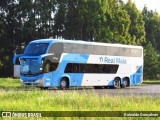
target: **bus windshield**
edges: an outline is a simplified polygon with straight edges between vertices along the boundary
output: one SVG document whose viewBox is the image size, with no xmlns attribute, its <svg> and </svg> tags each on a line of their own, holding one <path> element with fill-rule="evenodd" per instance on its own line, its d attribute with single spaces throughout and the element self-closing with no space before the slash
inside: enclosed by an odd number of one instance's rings
<svg viewBox="0 0 160 120">
<path fill-rule="evenodd" d="M 42 65 L 38 63 L 38 59 L 32 58 L 33 59 L 29 58 L 30 59 L 26 58 L 28 59 L 23 58 L 23 60 L 22 58 L 20 62 L 21 64 L 20 71 L 22 75 L 33 75 L 38 74 L 42 72 Z"/>
<path fill-rule="evenodd" d="M 33 56 L 38 56 L 44 54 L 45 54 L 49 44 L 47 43 L 32 43 L 28 45 L 24 53 L 24 55 Z"/>
</svg>

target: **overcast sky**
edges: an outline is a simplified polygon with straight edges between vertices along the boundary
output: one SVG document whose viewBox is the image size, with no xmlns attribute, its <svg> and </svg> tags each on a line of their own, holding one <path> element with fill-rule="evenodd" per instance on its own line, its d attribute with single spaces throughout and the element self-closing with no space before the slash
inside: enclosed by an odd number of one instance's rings
<svg viewBox="0 0 160 120">
<path fill-rule="evenodd" d="M 142 10 L 142 8 L 143 10 L 145 3 L 148 8 L 148 10 L 152 10 L 155 11 L 156 10 L 160 15 L 160 0 L 132 0 L 133 3 L 134 1 L 138 9 L 139 8 L 141 10 Z M 126 2 L 129 0 L 124 0 L 122 1 Z"/>
</svg>

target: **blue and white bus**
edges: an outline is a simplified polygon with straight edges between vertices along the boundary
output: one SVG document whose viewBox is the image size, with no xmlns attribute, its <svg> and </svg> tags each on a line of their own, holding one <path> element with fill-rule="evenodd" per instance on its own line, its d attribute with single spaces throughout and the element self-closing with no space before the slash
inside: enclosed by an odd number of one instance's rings
<svg viewBox="0 0 160 120">
<path fill-rule="evenodd" d="M 71 40 L 49 39 L 43 39 L 31 41 L 25 49 L 24 54 L 16 55 L 14 57 L 14 63 L 20 59 L 20 78 L 21 82 L 25 85 L 31 85 L 40 87 L 44 88 L 53 87 L 57 87 L 62 89 L 66 89 L 72 86 L 93 86 L 96 88 L 108 86 L 113 86 L 114 88 L 127 87 L 132 85 L 136 85 L 142 83 L 143 77 L 143 47 L 139 46 L 116 44 L 105 43 L 91 42 L 79 41 Z"/>
</svg>

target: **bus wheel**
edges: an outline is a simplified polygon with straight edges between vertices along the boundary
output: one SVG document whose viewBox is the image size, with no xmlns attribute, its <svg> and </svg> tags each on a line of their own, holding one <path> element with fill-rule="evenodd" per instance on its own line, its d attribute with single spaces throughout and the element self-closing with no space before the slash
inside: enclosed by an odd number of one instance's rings
<svg viewBox="0 0 160 120">
<path fill-rule="evenodd" d="M 120 79 L 119 78 L 115 78 L 114 81 L 114 88 L 116 88 L 116 89 L 120 88 Z"/>
<path fill-rule="evenodd" d="M 124 88 L 128 86 L 129 86 L 129 82 L 128 78 L 123 78 L 122 82 L 121 87 Z"/>
<path fill-rule="evenodd" d="M 66 78 L 62 78 L 60 82 L 60 89 L 64 90 L 69 88 L 69 83 L 67 79 Z"/>
</svg>

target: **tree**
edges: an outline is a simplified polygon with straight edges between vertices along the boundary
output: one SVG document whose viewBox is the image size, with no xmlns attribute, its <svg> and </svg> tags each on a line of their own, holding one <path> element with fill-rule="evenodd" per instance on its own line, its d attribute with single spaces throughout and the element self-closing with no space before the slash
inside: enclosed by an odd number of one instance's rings
<svg viewBox="0 0 160 120">
<path fill-rule="evenodd" d="M 54 22 L 53 31 L 53 35 L 54 39 L 57 35 L 57 37 L 63 36 L 65 38 L 64 32 L 65 28 L 63 27 L 65 27 L 66 13 L 67 10 L 66 5 L 67 3 L 66 2 L 68 1 L 64 0 L 57 0 L 56 3 L 56 11 L 54 17 Z"/>
<path fill-rule="evenodd" d="M 155 10 L 154 13 L 151 9 L 151 11 L 148 11 L 147 7 L 145 6 L 143 9 L 142 13 L 144 17 L 145 24 L 146 40 L 147 41 L 149 42 L 150 41 L 155 49 L 156 51 L 160 51 L 160 33 L 159 35 L 160 31 L 160 16 Z"/>
<path fill-rule="evenodd" d="M 62 0 L 58 3 L 57 9 L 58 9 L 55 15 L 55 33 L 61 33 L 65 39 L 80 39 L 89 41 L 93 41 L 94 39 L 98 38 L 97 41 L 99 41 L 99 40 L 98 36 L 102 27 L 102 22 L 105 21 L 106 4 L 106 0 L 70 0 L 66 1 Z"/>
<path fill-rule="evenodd" d="M 144 79 L 157 79 L 158 77 L 158 75 L 160 72 L 159 68 L 160 66 L 158 55 L 151 43 L 152 42 L 148 42 L 148 43 L 145 48 L 144 51 L 144 56 L 145 54 L 144 59 Z"/>
<path fill-rule="evenodd" d="M 108 27 L 108 31 L 106 31 L 106 36 L 102 39 L 104 39 L 104 43 L 105 42 L 118 43 L 129 44 L 133 44 L 130 41 L 131 38 L 129 33 L 130 23 L 131 25 L 130 17 L 126 11 L 124 10 L 123 9 L 124 3 L 121 1 L 118 2 L 118 0 L 112 0 L 108 1 L 108 8 L 105 14 L 106 14 L 106 21 L 104 25 L 107 29 Z M 105 40 L 107 40 L 106 42 Z"/>
<path fill-rule="evenodd" d="M 131 21 L 130 22 L 130 17 L 126 11 L 122 9 L 122 8 L 124 4 L 122 1 L 118 2 L 118 0 L 112 0 L 108 1 L 104 0 L 80 0 L 82 1 L 76 0 L 70 0 L 66 1 L 62 0 L 58 2 L 57 11 L 55 15 L 55 30 L 54 28 L 55 33 L 59 36 L 59 32 L 64 38 L 69 39 L 80 39 L 90 41 L 109 42 L 131 44 L 130 40 L 131 38 L 129 33 L 129 29 Z"/>
<path fill-rule="evenodd" d="M 13 67 L 12 66 L 13 51 L 15 43 L 15 34 L 17 31 L 17 25 L 18 23 L 16 19 L 17 11 L 16 13 L 17 8 L 17 4 L 15 0 L 7 0 L 5 1 L 3 0 L 0 5 L 0 15 L 2 18 L 0 20 L 0 24 L 4 27 L 1 29 L 0 38 L 0 47 L 1 51 L 0 58 L 4 58 L 1 60 L 0 61 L 0 76 L 11 76 L 12 74 Z"/>
<path fill-rule="evenodd" d="M 131 44 L 140 45 L 145 42 L 145 30 L 144 23 L 145 23 L 143 19 L 143 15 L 142 15 L 141 11 L 138 10 L 134 2 L 133 4 L 131 0 L 127 1 L 129 2 L 124 6 L 124 8 L 130 16 L 131 24 L 130 23 L 129 33 L 131 36 L 131 40 L 130 42 Z"/>
</svg>

